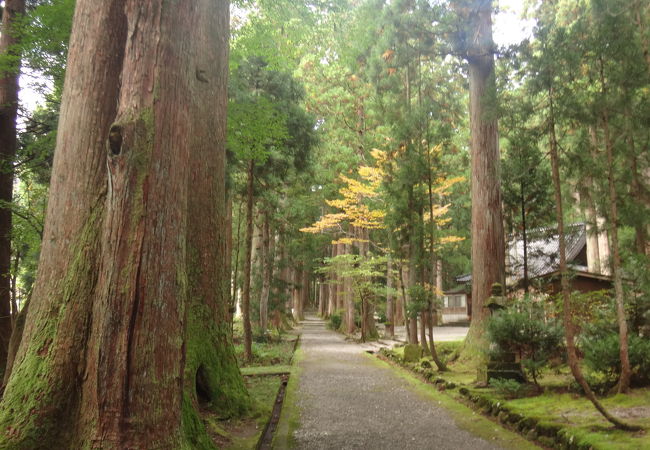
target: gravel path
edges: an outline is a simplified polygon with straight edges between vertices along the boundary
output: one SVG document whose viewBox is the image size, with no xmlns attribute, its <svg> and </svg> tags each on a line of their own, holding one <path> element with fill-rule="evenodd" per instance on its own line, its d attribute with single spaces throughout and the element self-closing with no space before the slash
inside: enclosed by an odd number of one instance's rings
<svg viewBox="0 0 650 450">
<path fill-rule="evenodd" d="M 311 318 L 303 323 L 301 346 L 304 355 L 299 364 L 301 368 L 297 393 L 300 416 L 300 427 L 293 433 L 299 449 L 456 449 L 473 450 L 498 449 L 494 445 L 457 427 L 449 413 L 434 403 L 415 392 L 405 380 L 397 376 L 391 369 L 378 366 L 363 354 L 364 346 L 345 342 L 342 336 L 326 329 L 325 322 Z"/>
</svg>

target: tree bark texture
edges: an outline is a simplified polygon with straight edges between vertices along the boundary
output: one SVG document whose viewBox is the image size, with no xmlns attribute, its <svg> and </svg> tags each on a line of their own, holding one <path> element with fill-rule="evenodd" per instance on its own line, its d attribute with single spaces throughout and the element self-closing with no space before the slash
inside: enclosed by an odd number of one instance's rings
<svg viewBox="0 0 650 450">
<path fill-rule="evenodd" d="M 25 0 L 6 0 L 2 16 L 2 32 L 0 38 L 0 54 L 14 57 L 18 60 L 3 73 L 0 79 L 0 200 L 8 206 L 13 200 L 13 194 L 14 172 L 13 165 L 16 152 L 17 140 L 16 120 L 17 116 L 20 63 L 20 53 L 17 47 L 18 37 L 15 28 L 17 21 L 25 11 Z M 0 207 L 0 376 L 4 373 L 7 360 L 7 353 L 12 330 L 12 319 L 11 302 L 12 298 L 11 279 L 11 250 L 12 212 L 10 206 Z"/>
<path fill-rule="evenodd" d="M 469 14 L 467 59 L 469 63 L 470 113 L 472 172 L 471 190 L 472 210 L 472 321 L 466 344 L 471 347 L 473 342 L 480 342 L 483 331 L 483 320 L 490 314 L 484 306 L 486 300 L 491 296 L 493 283 L 502 283 L 505 272 L 505 248 L 501 201 L 496 94 L 492 33 L 491 8 L 491 0 L 472 0 Z"/>
<path fill-rule="evenodd" d="M 76 6 L 39 269 L 21 342 L 0 408 L 0 447 L 23 449 L 52 448 L 210 448 L 210 440 L 197 413 L 198 402 L 227 415 L 246 407 L 248 400 L 236 363 L 227 331 L 224 217 L 224 155 L 228 36 L 228 3 L 200 0 L 183 9 L 164 1 L 111 0 L 103 2 L 79 0 Z"/>
</svg>

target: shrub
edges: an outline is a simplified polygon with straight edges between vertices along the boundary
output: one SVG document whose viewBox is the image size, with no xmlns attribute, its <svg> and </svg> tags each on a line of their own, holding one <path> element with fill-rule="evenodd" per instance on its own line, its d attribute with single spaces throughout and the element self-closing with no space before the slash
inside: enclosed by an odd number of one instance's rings
<svg viewBox="0 0 650 450">
<path fill-rule="evenodd" d="M 271 337 L 268 331 L 258 326 L 255 326 L 252 333 L 252 338 L 254 342 L 259 343 L 266 343 L 271 341 Z"/>
<path fill-rule="evenodd" d="M 487 324 L 488 337 L 497 347 L 496 352 L 510 352 L 518 355 L 527 374 L 531 377 L 536 385 L 542 371 L 548 364 L 549 359 L 562 352 L 563 346 L 563 333 L 562 328 L 558 321 L 545 318 L 542 309 L 531 300 L 525 299 L 515 303 L 511 306 L 491 317 Z"/>
<path fill-rule="evenodd" d="M 494 388 L 498 394 L 502 395 L 505 399 L 513 399 L 522 397 L 526 395 L 527 391 L 526 386 L 514 380 L 510 379 L 495 378 L 490 380 L 490 386 Z"/>
<path fill-rule="evenodd" d="M 605 376 L 605 384 L 614 386 L 620 375 L 621 369 L 619 347 L 619 335 L 613 331 L 605 333 L 594 333 L 584 336 L 581 343 L 581 347 L 584 353 L 584 360 L 588 368 Z M 632 381 L 638 385 L 647 385 L 650 381 L 650 339 L 644 338 L 630 334 L 628 343 L 630 364 L 632 369 Z"/>
<path fill-rule="evenodd" d="M 329 321 L 328 327 L 333 330 L 337 330 L 340 329 L 342 322 L 342 312 L 343 311 L 340 310 L 336 311 L 330 316 Z"/>
</svg>

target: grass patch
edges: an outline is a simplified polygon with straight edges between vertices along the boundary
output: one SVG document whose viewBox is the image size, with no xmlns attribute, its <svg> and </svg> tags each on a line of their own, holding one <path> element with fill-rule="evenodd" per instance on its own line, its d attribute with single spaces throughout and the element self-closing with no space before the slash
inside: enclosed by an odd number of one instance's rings
<svg viewBox="0 0 650 450">
<path fill-rule="evenodd" d="M 278 365 L 289 365 L 295 344 L 296 336 L 290 336 L 290 339 L 286 338 L 279 341 L 260 343 L 252 342 L 252 361 L 248 362 L 244 361 L 244 348 L 243 344 L 239 344 L 235 345 L 235 352 L 238 362 L 239 368 L 248 367 L 273 366 Z"/>
</svg>

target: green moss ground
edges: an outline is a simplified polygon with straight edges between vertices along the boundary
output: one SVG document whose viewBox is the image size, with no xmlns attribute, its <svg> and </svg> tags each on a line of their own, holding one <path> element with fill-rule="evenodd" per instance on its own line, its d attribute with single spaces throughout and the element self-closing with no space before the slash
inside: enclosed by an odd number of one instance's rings
<svg viewBox="0 0 650 450">
<path fill-rule="evenodd" d="M 469 390 L 470 396 L 477 395 L 498 403 L 512 412 L 533 419 L 544 426 L 563 427 L 576 443 L 587 443 L 595 449 L 650 449 L 650 388 L 635 389 L 628 395 L 618 395 L 601 399 L 608 410 L 618 417 L 630 422 L 644 427 L 645 431 L 634 433 L 625 432 L 614 429 L 595 409 L 591 403 L 582 396 L 568 392 L 567 386 L 571 383 L 572 377 L 567 368 L 563 367 L 545 373 L 541 381 L 546 391 L 540 395 L 517 399 L 507 399 L 493 388 L 477 388 L 473 385 L 476 379 L 476 370 L 468 364 L 456 362 L 451 364 L 449 372 L 435 373 L 434 377 L 440 377 L 447 381 L 452 382 Z M 455 388 L 441 395 L 453 401 L 467 401 Z M 422 383 L 425 389 L 435 393 L 436 387 Z M 468 408 L 466 414 L 473 419 L 478 415 Z M 395 348 L 394 353 L 401 357 L 402 348 Z M 407 372 L 399 368 L 397 372 Z"/>
</svg>

